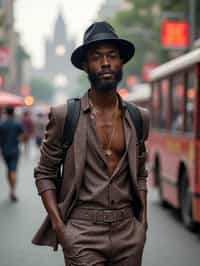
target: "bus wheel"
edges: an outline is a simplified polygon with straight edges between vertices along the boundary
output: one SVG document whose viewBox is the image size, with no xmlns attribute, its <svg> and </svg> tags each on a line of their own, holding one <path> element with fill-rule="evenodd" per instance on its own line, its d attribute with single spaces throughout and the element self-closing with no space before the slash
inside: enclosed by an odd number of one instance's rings
<svg viewBox="0 0 200 266">
<path fill-rule="evenodd" d="M 169 205 L 168 202 L 164 199 L 163 192 L 162 184 L 161 179 L 160 177 L 159 181 L 158 186 L 159 199 L 161 206 L 166 208 L 170 206 Z"/>
<path fill-rule="evenodd" d="M 166 207 L 168 206 L 167 202 L 164 199 L 163 194 L 162 183 L 160 169 L 160 165 L 157 159 L 155 163 L 154 174 L 154 178 L 155 178 L 158 189 L 159 201 L 161 206 Z"/>
<path fill-rule="evenodd" d="M 180 189 L 180 199 L 181 217 L 183 222 L 186 228 L 191 231 L 195 231 L 196 229 L 196 223 L 193 221 L 192 216 L 192 195 L 190 191 L 189 186 L 188 178 L 186 172 L 185 172 L 182 177 Z"/>
</svg>

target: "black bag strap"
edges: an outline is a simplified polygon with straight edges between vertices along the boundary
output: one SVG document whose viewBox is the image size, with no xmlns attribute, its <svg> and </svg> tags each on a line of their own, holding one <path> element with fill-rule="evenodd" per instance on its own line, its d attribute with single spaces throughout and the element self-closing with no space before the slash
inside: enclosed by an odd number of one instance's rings
<svg viewBox="0 0 200 266">
<path fill-rule="evenodd" d="M 72 144 L 76 128 L 77 128 L 78 121 L 80 116 L 80 111 L 81 107 L 80 100 L 79 98 L 74 98 L 72 99 L 68 99 L 67 102 L 67 114 L 65 118 L 64 128 L 63 133 L 63 139 L 62 141 L 65 148 L 68 149 L 70 146 Z"/>
<path fill-rule="evenodd" d="M 127 102 L 126 103 L 127 109 L 131 117 L 131 119 L 133 123 L 134 127 L 135 125 L 136 132 L 138 143 L 141 143 L 143 140 L 143 119 L 141 113 L 139 109 L 135 104 L 131 104 Z"/>
<path fill-rule="evenodd" d="M 80 115 L 80 111 L 81 107 L 80 100 L 79 98 L 75 98 L 71 99 L 67 99 L 67 113 L 65 118 L 64 125 L 62 140 L 63 147 L 64 151 L 64 155 L 59 167 L 56 180 L 56 192 L 57 202 L 61 201 L 60 200 L 60 194 L 63 178 L 63 172 L 64 170 L 63 163 L 65 159 L 67 151 L 72 143 L 77 126 Z"/>
</svg>

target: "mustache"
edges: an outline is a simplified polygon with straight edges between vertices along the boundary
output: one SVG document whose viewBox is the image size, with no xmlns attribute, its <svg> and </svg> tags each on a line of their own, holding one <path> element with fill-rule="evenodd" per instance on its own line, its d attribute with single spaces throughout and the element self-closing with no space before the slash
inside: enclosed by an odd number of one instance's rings
<svg viewBox="0 0 200 266">
<path fill-rule="evenodd" d="M 110 70 L 105 70 L 103 71 L 96 72 L 98 73 L 95 75 L 100 76 L 107 74 L 115 75 L 117 73 Z"/>
<path fill-rule="evenodd" d="M 96 73 L 90 70 L 89 72 L 88 70 L 88 78 L 90 82 L 95 89 L 99 91 L 108 91 L 117 87 L 117 84 L 121 81 L 123 73 L 121 68 L 119 71 L 113 71 L 109 69 L 102 69 L 97 72 Z M 106 79 L 104 80 L 101 75 L 104 74 L 109 74 L 107 73 L 111 74 L 112 72 L 112 79 L 106 80 Z"/>
</svg>

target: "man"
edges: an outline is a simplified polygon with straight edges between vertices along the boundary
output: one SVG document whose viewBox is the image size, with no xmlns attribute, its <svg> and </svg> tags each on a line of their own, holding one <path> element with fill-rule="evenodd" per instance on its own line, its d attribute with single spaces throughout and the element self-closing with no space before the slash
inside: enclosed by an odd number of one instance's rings
<svg viewBox="0 0 200 266">
<path fill-rule="evenodd" d="M 15 120 L 14 115 L 14 110 L 12 107 L 8 107 L 7 109 L 6 107 L 6 113 L 7 117 L 6 119 L 1 121 L 0 124 L 0 144 L 2 155 L 3 158 L 7 167 L 7 176 L 8 182 L 10 189 L 10 200 L 15 203 L 18 199 L 15 192 L 16 184 L 16 172 L 19 156 L 19 142 L 20 138 L 22 138 L 24 132 L 23 127 L 20 123 Z"/>
<path fill-rule="evenodd" d="M 145 168 L 145 161 L 146 155 L 144 142 L 137 145 L 136 131 L 125 104 L 117 93 L 117 85 L 122 77 L 122 67 L 134 54 L 134 45 L 128 41 L 119 38 L 112 27 L 107 22 L 99 22 L 91 25 L 87 30 L 84 36 L 84 43 L 73 52 L 71 60 L 76 67 L 86 72 L 92 87 L 81 99 L 81 111 L 73 142 L 68 150 L 64 163 L 64 172 L 59 204 L 56 203 L 55 180 L 58 166 L 63 158 L 62 136 L 66 111 L 66 106 L 61 106 L 51 109 L 49 121 L 41 150 L 41 158 L 38 166 L 35 170 L 36 185 L 41 196 L 45 207 L 48 213 L 48 217 L 34 238 L 32 243 L 56 247 L 57 241 L 62 245 L 66 265 L 85 265 L 89 266 L 96 265 L 101 266 L 105 265 L 140 266 L 146 235 L 147 222 L 146 201 L 146 182 L 147 172 Z M 145 111 L 141 110 L 144 121 L 144 141 L 148 134 L 148 115 Z M 138 216 L 136 209 L 140 210 Z"/>
</svg>

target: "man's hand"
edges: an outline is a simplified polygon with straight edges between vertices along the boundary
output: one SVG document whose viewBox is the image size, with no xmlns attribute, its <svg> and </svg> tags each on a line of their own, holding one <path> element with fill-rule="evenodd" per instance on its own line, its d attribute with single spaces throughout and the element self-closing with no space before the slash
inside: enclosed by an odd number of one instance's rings
<svg viewBox="0 0 200 266">
<path fill-rule="evenodd" d="M 148 227 L 147 216 L 146 218 L 146 213 L 144 210 L 140 215 L 139 219 L 141 223 L 142 225 L 143 223 L 143 225 L 146 229 L 146 231 Z"/>
<path fill-rule="evenodd" d="M 60 223 L 52 225 L 53 229 L 55 232 L 58 240 L 61 244 L 64 243 L 65 237 L 65 224 L 62 222 L 60 222 Z"/>
<path fill-rule="evenodd" d="M 143 209 L 141 213 L 139 219 L 140 217 L 140 222 L 143 224 L 147 231 L 148 226 L 147 217 L 147 193 L 144 191 L 140 191 L 140 196 L 142 201 L 143 207 Z"/>
<path fill-rule="evenodd" d="M 46 190 L 48 191 L 44 191 L 41 195 L 43 203 L 47 211 L 50 218 L 52 227 L 56 234 L 59 241 L 60 242 L 64 241 L 65 226 L 64 222 L 57 204 L 55 190 Z"/>
</svg>

